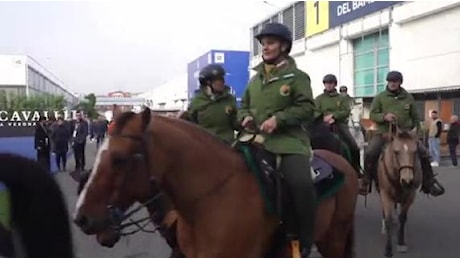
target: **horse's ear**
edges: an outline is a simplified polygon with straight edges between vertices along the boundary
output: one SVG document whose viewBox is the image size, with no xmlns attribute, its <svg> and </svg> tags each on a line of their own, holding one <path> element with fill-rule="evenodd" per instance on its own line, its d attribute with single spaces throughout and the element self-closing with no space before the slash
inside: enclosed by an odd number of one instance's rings
<svg viewBox="0 0 460 260">
<path fill-rule="evenodd" d="M 410 132 L 411 135 L 414 136 L 418 136 L 418 131 L 417 127 L 414 127 Z"/>
<path fill-rule="evenodd" d="M 147 107 L 142 111 L 141 116 L 142 122 L 142 126 L 143 130 L 145 130 L 149 124 L 151 119 L 151 115 L 152 115 L 150 108 Z"/>
</svg>

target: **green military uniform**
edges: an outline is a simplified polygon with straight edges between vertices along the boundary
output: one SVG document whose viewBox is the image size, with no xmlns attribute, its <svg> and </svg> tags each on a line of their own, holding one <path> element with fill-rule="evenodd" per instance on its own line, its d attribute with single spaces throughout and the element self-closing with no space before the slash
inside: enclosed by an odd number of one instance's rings
<svg viewBox="0 0 460 260">
<path fill-rule="evenodd" d="M 325 92 L 319 95 L 315 100 L 316 108 L 319 113 L 323 116 L 330 114 L 332 115 L 335 121 L 335 125 L 337 126 L 338 134 L 341 138 L 346 144 L 350 150 L 351 155 L 352 163 L 355 169 L 359 172 L 361 167 L 360 166 L 360 151 L 353 137 L 350 133 L 348 128 L 347 121 L 350 115 L 351 111 L 349 100 L 347 96 L 340 95 L 337 91 L 329 92 L 325 91 Z"/>
<path fill-rule="evenodd" d="M 357 104 L 356 103 L 356 102 L 354 98 L 347 94 L 345 97 L 348 101 L 349 106 L 352 107 Z"/>
<path fill-rule="evenodd" d="M 377 125 L 377 134 L 371 140 L 365 155 L 365 162 L 366 172 L 369 178 L 371 173 L 376 173 L 377 161 L 382 151 L 385 144 L 382 134 L 389 132 L 389 123 L 384 120 L 384 116 L 389 113 L 391 113 L 395 115 L 397 119 L 397 124 L 400 129 L 406 130 L 410 130 L 416 127 L 420 130 L 420 120 L 414 104 L 414 97 L 403 88 L 401 86 L 400 89 L 396 91 L 389 91 L 388 89 L 377 95 L 372 102 L 370 112 L 370 119 L 374 121 Z M 418 151 L 423 173 L 423 179 L 422 188 L 426 194 L 427 193 L 437 196 L 444 192 L 442 187 L 438 188 L 433 185 L 438 184 L 434 177 L 434 174 L 430 165 L 430 156 L 424 145 L 420 142 L 418 142 Z"/>
<path fill-rule="evenodd" d="M 273 134 L 265 136 L 264 146 L 269 151 L 276 154 L 300 154 L 310 156 L 311 149 L 309 140 L 301 126 L 302 122 L 312 121 L 314 111 L 314 104 L 309 76 L 305 73 L 297 68 L 294 59 L 289 58 L 287 64 L 282 67 L 276 67 L 267 75 L 264 71 L 264 64 L 262 63 L 253 69 L 258 72 L 250 81 L 243 97 L 241 107 L 238 113 L 239 122 L 247 116 L 252 116 L 256 124 L 259 126 L 266 120 L 273 116 L 277 118 L 277 128 Z"/>
<path fill-rule="evenodd" d="M 230 143 L 234 141 L 235 134 L 237 109 L 235 97 L 229 93 L 230 88 L 227 87 L 224 93 L 213 95 L 206 94 L 206 88 L 204 87 L 197 91 L 195 96 L 192 100 L 187 111 L 186 119 L 197 124 L 203 128 L 214 134 L 223 140 Z"/>
<path fill-rule="evenodd" d="M 399 92 L 394 93 L 390 91 L 386 90 L 376 96 L 373 101 L 371 106 L 370 115 L 370 119 L 374 121 L 377 125 L 377 132 L 381 134 L 389 131 L 389 124 L 385 122 L 383 117 L 387 113 L 392 113 L 397 116 L 397 120 L 398 126 L 402 129 L 409 130 L 420 126 L 420 120 L 415 107 L 414 103 L 414 99 L 411 94 L 401 87 Z"/>
<path fill-rule="evenodd" d="M 347 97 L 341 95 L 335 91 L 330 93 L 329 92 L 325 92 L 316 97 L 315 102 L 317 110 L 323 115 L 332 114 L 337 124 L 346 124 L 347 119 L 350 115 L 351 111 L 349 104 L 349 101 Z"/>
</svg>

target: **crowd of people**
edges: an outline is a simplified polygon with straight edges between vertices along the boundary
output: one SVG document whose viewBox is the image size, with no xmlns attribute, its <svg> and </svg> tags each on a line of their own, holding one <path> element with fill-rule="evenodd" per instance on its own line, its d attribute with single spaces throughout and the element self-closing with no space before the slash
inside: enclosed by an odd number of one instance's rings
<svg viewBox="0 0 460 260">
<path fill-rule="evenodd" d="M 34 137 L 35 149 L 37 152 L 37 161 L 47 170 L 51 171 L 51 155 L 55 154 L 55 161 L 58 171 L 67 171 L 67 160 L 70 148 L 73 153 L 75 162 L 75 170 L 81 171 L 85 170 L 86 162 L 85 150 L 88 138 L 91 140 L 95 140 L 98 147 L 106 136 L 108 124 L 107 120 L 102 116 L 96 120 L 87 119 L 82 111 L 77 111 L 75 119 L 65 119 L 61 116 L 54 118 L 48 118 L 41 116 L 36 124 Z"/>
</svg>

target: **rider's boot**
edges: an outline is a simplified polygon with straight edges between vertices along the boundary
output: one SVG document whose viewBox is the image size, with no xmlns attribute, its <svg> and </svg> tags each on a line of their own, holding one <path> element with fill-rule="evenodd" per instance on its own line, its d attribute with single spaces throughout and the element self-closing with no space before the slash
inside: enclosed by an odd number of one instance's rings
<svg viewBox="0 0 460 260">
<path fill-rule="evenodd" d="M 169 246 L 174 250 L 178 247 L 177 239 L 176 235 L 177 217 L 171 202 L 163 193 L 158 195 L 157 199 L 147 206 L 151 215 L 150 217 L 155 225 L 157 226 L 160 233 L 165 239 Z"/>
<path fill-rule="evenodd" d="M 358 150 L 352 150 L 351 153 L 352 153 L 353 165 L 358 174 L 358 177 L 361 177 L 362 173 L 361 172 L 361 158 L 360 151 Z"/>
<path fill-rule="evenodd" d="M 422 181 L 422 191 L 427 194 L 429 194 L 433 196 L 439 196 L 444 194 L 445 190 L 443 186 L 436 180 L 429 158 L 425 157 L 421 158 L 420 158 L 422 169 L 423 176 Z"/>
</svg>

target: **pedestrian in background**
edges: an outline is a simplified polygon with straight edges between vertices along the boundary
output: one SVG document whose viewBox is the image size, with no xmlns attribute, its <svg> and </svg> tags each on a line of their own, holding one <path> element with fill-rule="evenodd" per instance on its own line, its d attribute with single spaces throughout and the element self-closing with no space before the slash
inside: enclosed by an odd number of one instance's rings
<svg viewBox="0 0 460 260">
<path fill-rule="evenodd" d="M 34 147 L 37 152 L 37 162 L 41 164 L 46 170 L 50 171 L 50 152 L 51 144 L 49 132 L 48 128 L 46 124 L 47 119 L 43 116 L 40 116 L 38 122 L 36 123 L 34 137 Z"/>
<path fill-rule="evenodd" d="M 85 154 L 86 142 L 88 135 L 89 129 L 88 122 L 84 119 L 82 111 L 77 111 L 76 116 L 77 119 L 74 126 L 72 137 L 72 146 L 74 151 L 75 165 L 75 171 L 84 171 L 85 167 Z"/>
<path fill-rule="evenodd" d="M 440 139 L 442 131 L 442 121 L 439 119 L 438 114 L 436 110 L 431 111 L 431 117 L 432 121 L 431 121 L 428 134 L 429 136 L 429 149 L 432 160 L 431 166 L 434 167 L 438 167 L 440 162 Z"/>
<path fill-rule="evenodd" d="M 52 133 L 51 137 L 53 141 L 54 145 L 53 151 L 55 155 L 56 164 L 60 172 L 61 171 L 66 171 L 67 157 L 69 143 L 71 136 L 70 131 L 64 123 L 63 117 L 59 117 Z"/>
<path fill-rule="evenodd" d="M 450 119 L 450 123 L 448 132 L 447 133 L 447 142 L 449 147 L 449 151 L 453 166 L 456 167 L 458 166 L 457 155 L 456 151 L 460 140 L 460 122 L 457 115 L 452 115 Z"/>
</svg>

